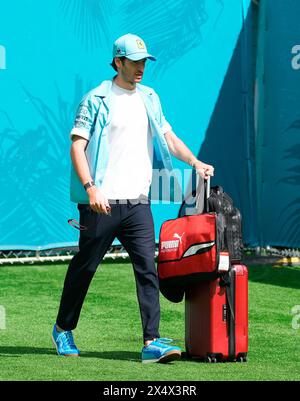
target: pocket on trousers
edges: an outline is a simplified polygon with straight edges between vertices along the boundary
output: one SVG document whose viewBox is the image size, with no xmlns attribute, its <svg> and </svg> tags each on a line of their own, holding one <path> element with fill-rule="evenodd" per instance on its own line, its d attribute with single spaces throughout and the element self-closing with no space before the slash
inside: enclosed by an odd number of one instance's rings
<svg viewBox="0 0 300 401">
<path fill-rule="evenodd" d="M 101 217 L 101 215 L 93 211 L 88 204 L 78 204 L 78 208 L 80 215 L 80 219 L 79 221 L 81 226 L 85 227 L 84 228 L 80 233 L 85 236 L 89 237 L 94 238 L 97 236 L 98 229 L 98 225 L 100 221 Z"/>
</svg>

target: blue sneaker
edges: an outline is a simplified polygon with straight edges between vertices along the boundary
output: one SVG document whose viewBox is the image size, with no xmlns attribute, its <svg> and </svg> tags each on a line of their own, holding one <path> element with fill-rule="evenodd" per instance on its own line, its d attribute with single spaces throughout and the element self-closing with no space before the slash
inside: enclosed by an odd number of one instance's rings
<svg viewBox="0 0 300 401">
<path fill-rule="evenodd" d="M 174 340 L 164 338 L 160 338 L 151 342 L 148 346 L 144 346 L 142 350 L 142 363 L 153 363 L 155 362 L 164 363 L 180 359 L 181 357 L 181 349 L 176 346 L 171 346 L 170 343 Z"/>
<path fill-rule="evenodd" d="M 76 346 L 74 342 L 73 336 L 71 331 L 58 332 L 56 328 L 56 324 L 55 323 L 53 328 L 52 335 L 52 340 L 54 345 L 55 345 L 57 352 L 58 355 L 69 356 L 79 356 L 79 351 Z"/>
</svg>

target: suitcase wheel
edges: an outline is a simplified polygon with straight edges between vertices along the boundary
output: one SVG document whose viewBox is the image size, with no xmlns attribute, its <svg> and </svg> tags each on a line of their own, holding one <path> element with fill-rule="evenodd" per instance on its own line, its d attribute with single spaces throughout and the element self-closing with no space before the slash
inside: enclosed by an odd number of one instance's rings
<svg viewBox="0 0 300 401">
<path fill-rule="evenodd" d="M 187 350 L 186 351 L 181 353 L 181 358 L 184 359 L 191 359 L 192 357 Z"/>
<path fill-rule="evenodd" d="M 236 359 L 237 362 L 247 362 L 247 354 L 239 354 Z"/>
<path fill-rule="evenodd" d="M 204 358 L 204 362 L 209 363 L 217 363 L 218 361 L 218 360 L 216 356 L 216 355 L 211 354 L 209 355 L 208 355 Z"/>
</svg>

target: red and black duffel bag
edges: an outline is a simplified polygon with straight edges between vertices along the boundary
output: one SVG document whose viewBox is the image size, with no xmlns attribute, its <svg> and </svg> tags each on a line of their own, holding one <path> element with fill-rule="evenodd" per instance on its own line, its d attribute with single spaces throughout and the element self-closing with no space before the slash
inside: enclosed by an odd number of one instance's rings
<svg viewBox="0 0 300 401">
<path fill-rule="evenodd" d="M 158 273 L 161 293 L 168 299 L 173 302 L 180 302 L 183 298 L 185 290 L 197 282 L 214 278 L 221 272 L 229 270 L 229 255 L 224 242 L 225 219 L 223 213 L 207 212 L 208 205 L 207 196 L 209 192 L 205 181 L 204 201 L 204 213 L 192 215 L 188 215 L 167 221 L 163 223 L 160 231 L 158 261 Z"/>
</svg>

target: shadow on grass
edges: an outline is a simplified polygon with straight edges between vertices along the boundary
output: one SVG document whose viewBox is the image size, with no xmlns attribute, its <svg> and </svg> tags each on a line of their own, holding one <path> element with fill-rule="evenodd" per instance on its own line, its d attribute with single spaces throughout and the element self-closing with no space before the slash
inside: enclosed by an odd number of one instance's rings
<svg viewBox="0 0 300 401">
<path fill-rule="evenodd" d="M 254 282 L 290 288 L 300 289 L 300 269 L 296 267 L 284 267 L 264 266 L 259 266 L 255 265 L 249 267 L 249 281 Z"/>
<path fill-rule="evenodd" d="M 137 352 L 119 351 L 106 351 L 105 352 L 85 351 L 81 352 L 80 358 L 92 358 L 114 360 L 120 360 L 136 362 L 140 362 L 141 354 Z M 53 348 L 22 347 L 6 346 L 0 346 L 0 357 L 20 357 L 23 355 L 49 355 L 58 356 Z"/>
<path fill-rule="evenodd" d="M 80 356 L 83 358 L 96 358 L 100 359 L 117 360 L 121 360 L 135 362 L 140 362 L 141 360 L 141 353 L 137 352 L 119 351 L 120 350 L 116 351 L 96 352 L 95 351 L 91 352 L 87 351 L 88 352 L 82 352 Z"/>
</svg>

